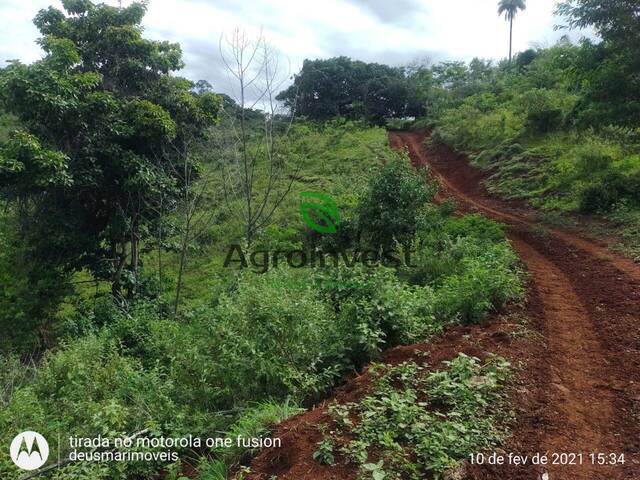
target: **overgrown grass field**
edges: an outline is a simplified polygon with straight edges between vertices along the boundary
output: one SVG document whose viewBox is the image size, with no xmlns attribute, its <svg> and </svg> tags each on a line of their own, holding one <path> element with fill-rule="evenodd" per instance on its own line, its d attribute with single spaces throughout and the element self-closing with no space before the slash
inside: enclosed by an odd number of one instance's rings
<svg viewBox="0 0 640 480">
<path fill-rule="evenodd" d="M 56 439 L 76 435 L 118 437 L 149 428 L 152 436 L 178 437 L 183 435 L 220 436 L 220 432 L 262 434 L 268 426 L 298 411 L 297 407 L 324 397 L 334 385 L 393 345 L 426 341 L 448 324 L 481 321 L 495 309 L 522 296 L 521 272 L 517 259 L 498 225 L 480 216 L 454 217 L 449 209 L 430 203 L 435 190 L 421 174 L 412 170 L 407 159 L 388 149 L 386 131 L 352 123 L 318 126 L 309 124 L 296 127 L 290 149 L 305 160 L 288 198 L 272 224 L 257 239 L 252 249 L 360 249 L 402 244 L 414 253 L 409 265 L 367 267 L 361 260 L 351 267 L 291 268 L 283 264 L 264 273 L 223 266 L 228 244 L 241 242 L 242 232 L 231 216 L 212 227 L 206 241 L 193 246 L 186 276 L 186 301 L 178 320 L 157 305 L 171 303 L 176 264 L 170 255 L 166 260 L 165 284 L 153 289 L 128 312 L 121 311 L 102 293 L 89 288 L 70 298 L 55 322 L 57 348 L 47 352 L 38 368 L 27 368 L 11 356 L 3 355 L 1 431 L 7 433 L 33 427 L 51 440 L 52 452 L 59 447 Z M 323 237 L 309 230 L 301 219 L 298 194 L 302 191 L 321 191 L 333 196 L 341 211 L 340 233 Z M 151 478 L 164 467 L 132 463 L 113 464 L 71 464 L 53 473 L 53 478 L 113 478 L 124 475 Z M 248 451 L 182 452 L 183 459 L 200 464 L 203 479 L 225 478 L 226 469 L 247 458 Z M 4 477 L 17 473 L 11 462 L 0 463 L 0 474 Z M 151 273 L 156 254 L 150 252 L 145 260 Z M 396 219 L 385 228 L 372 219 Z M 404 234 L 389 244 L 390 231 Z M 214 203 L 203 208 L 222 209 Z M 179 465 L 169 468 L 177 474 Z"/>
</svg>

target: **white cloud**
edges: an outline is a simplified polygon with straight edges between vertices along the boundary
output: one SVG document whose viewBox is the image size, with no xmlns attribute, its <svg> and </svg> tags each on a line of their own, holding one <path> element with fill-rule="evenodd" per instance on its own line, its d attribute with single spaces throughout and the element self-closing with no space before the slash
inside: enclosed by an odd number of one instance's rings
<svg viewBox="0 0 640 480">
<path fill-rule="evenodd" d="M 497 15 L 497 0 L 291 0 L 253 0 L 247 3 L 231 0 L 152 0 L 144 24 L 147 36 L 182 43 L 187 66 L 183 74 L 195 80 L 205 77 L 224 91 L 222 66 L 218 57 L 218 41 L 222 33 L 238 25 L 257 33 L 261 28 L 274 45 L 290 59 L 293 71 L 299 69 L 303 59 L 346 55 L 368 61 L 402 64 L 419 57 L 429 56 L 435 60 L 452 59 L 468 60 L 474 57 L 500 59 L 508 54 L 508 23 Z M 39 34 L 31 22 L 38 10 L 52 4 L 59 7 L 59 0 L 3 0 L 0 9 L 2 24 L 0 32 L 0 61 L 17 58 L 29 63 L 39 57 L 39 49 L 34 42 Z M 560 21 L 553 16 L 556 0 L 529 0 L 527 9 L 517 16 L 514 27 L 514 51 L 524 50 L 534 44 L 550 45 L 562 35 L 552 28 Z M 116 0 L 108 0 L 109 4 L 118 4 Z"/>
</svg>

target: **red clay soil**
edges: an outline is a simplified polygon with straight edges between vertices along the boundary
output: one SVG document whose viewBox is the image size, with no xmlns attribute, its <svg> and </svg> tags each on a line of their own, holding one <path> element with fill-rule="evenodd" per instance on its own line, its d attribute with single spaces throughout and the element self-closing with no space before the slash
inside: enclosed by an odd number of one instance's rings
<svg viewBox="0 0 640 480">
<path fill-rule="evenodd" d="M 363 373 L 352 379 L 334 393 L 333 397 L 306 413 L 288 420 L 280 425 L 273 436 L 282 440 L 282 448 L 265 450 L 258 455 L 251 466 L 252 474 L 247 477 L 252 480 L 270 480 L 275 477 L 279 480 L 357 480 L 357 470 L 354 466 L 345 464 L 340 458 L 335 466 L 322 465 L 312 458 L 322 437 L 318 429 L 321 424 L 328 425 L 332 423 L 326 411 L 329 404 L 334 401 L 341 404 L 358 401 L 371 391 L 371 376 L 366 368 Z M 483 359 L 489 354 L 496 354 L 510 358 L 512 362 L 530 364 L 545 352 L 542 342 L 531 341 L 531 332 L 525 329 L 523 321 L 526 317 L 525 306 L 514 306 L 483 326 L 463 326 L 452 328 L 431 343 L 397 347 L 386 352 L 380 361 L 394 366 L 408 360 L 438 368 L 443 361 L 453 359 L 461 352 Z M 523 411 L 534 407 L 536 403 L 531 403 L 533 388 L 541 379 L 519 378 L 512 387 L 513 395 L 522 397 Z M 532 299 L 533 306 L 538 303 L 538 299 Z"/>
<path fill-rule="evenodd" d="M 444 146 L 424 147 L 425 132 L 399 132 L 389 135 L 393 148 L 407 149 L 414 166 L 427 165 L 442 184 L 445 196 L 455 198 L 462 212 L 478 212 L 506 224 L 509 239 L 531 274 L 528 298 L 523 311 L 516 310 L 498 317 L 482 326 L 456 327 L 430 344 L 396 348 L 386 353 L 384 360 L 390 363 L 421 359 L 414 351 L 430 352 L 426 361 L 433 367 L 462 351 L 482 358 L 489 353 L 497 353 L 521 368 L 510 394 L 510 403 L 517 414 L 512 436 L 501 451 L 531 457 L 536 454 L 583 453 L 582 464 L 541 466 L 537 465 L 467 466 L 464 478 L 476 480 L 535 480 L 546 472 L 551 480 L 607 480 L 640 479 L 640 266 L 609 251 L 603 246 L 569 232 L 543 226 L 537 222 L 535 212 L 521 203 L 504 201 L 489 194 L 483 186 L 484 174 L 469 165 L 467 159 Z M 283 448 L 263 451 L 253 462 L 251 479 L 269 480 L 275 474 L 279 480 L 348 480 L 357 478 L 355 469 L 340 463 L 333 467 L 319 465 L 312 457 L 320 437 L 317 426 L 326 420 L 326 403 L 282 424 L 274 434 L 283 441 Z M 366 370 L 337 391 L 333 399 L 340 403 L 359 400 L 368 391 L 370 379 Z M 592 463 L 590 453 L 625 454 L 625 465 L 600 465 Z M 522 325 L 513 318 L 527 317 L 532 334 L 522 335 Z"/>
</svg>

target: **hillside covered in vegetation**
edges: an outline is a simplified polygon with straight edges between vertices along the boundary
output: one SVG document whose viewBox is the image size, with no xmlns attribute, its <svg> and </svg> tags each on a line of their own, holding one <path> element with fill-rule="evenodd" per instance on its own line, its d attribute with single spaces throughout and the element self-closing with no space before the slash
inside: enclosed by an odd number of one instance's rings
<svg viewBox="0 0 640 480">
<path fill-rule="evenodd" d="M 289 83 L 275 83 L 276 55 L 262 36 L 250 41 L 239 29 L 220 43 L 240 96 L 232 98 L 205 81 L 194 82 L 178 75 L 184 64 L 179 44 L 148 39 L 142 28 L 146 2 L 120 6 L 63 0 L 64 9 L 46 8 L 35 17 L 44 58 L 32 63 L 11 62 L 0 71 L 0 444 L 7 447 L 19 432 L 36 431 L 49 440 L 51 479 L 252 479 L 266 451 L 235 439 L 269 439 L 279 424 L 306 412 L 313 418 L 313 469 L 346 468 L 343 478 L 396 479 L 449 478 L 479 452 L 491 452 L 518 437 L 518 418 L 530 414 L 509 395 L 537 377 L 527 369 L 542 357 L 539 339 L 558 358 L 547 295 L 558 285 L 543 288 L 531 259 L 550 246 L 537 244 L 553 233 L 522 231 L 522 218 L 500 214 L 500 206 L 469 208 L 454 178 L 448 183 L 434 155 L 433 170 L 419 149 L 446 149 L 482 172 L 483 195 L 539 213 L 540 223 L 610 239 L 623 254 L 628 289 L 640 254 L 640 13 L 635 1 L 578 0 L 561 2 L 557 8 L 569 27 L 594 29 L 599 39 L 572 43 L 567 37 L 547 48 L 531 48 L 499 62 L 479 59 L 397 67 L 339 57 L 307 60 Z M 233 446 L 177 445 L 167 457 L 126 457 L 121 461 L 67 461 L 70 437 L 126 438 L 132 435 L 151 439 L 210 438 L 233 439 Z M 338 387 L 350 389 L 355 377 L 369 383 L 356 397 L 326 402 Z M 17 479 L 24 474 L 10 456 L 0 455 L 0 478 Z M 388 133 L 409 130 L 424 137 L 425 145 L 403 144 Z M 564 298 L 590 297 L 572 279 Z M 567 273 L 557 260 L 543 275 Z M 636 305 L 626 305 L 616 319 L 628 319 Z M 628 365 L 634 365 L 637 346 L 628 345 Z M 623 327 L 603 322 L 609 334 Z M 119 449 L 91 447 L 95 454 Z M 148 445 L 139 452 L 159 451 Z"/>
</svg>

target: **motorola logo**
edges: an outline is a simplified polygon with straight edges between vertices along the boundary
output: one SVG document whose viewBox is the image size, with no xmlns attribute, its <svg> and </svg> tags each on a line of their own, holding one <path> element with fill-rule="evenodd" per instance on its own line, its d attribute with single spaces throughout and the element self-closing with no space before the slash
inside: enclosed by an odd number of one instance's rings
<svg viewBox="0 0 640 480">
<path fill-rule="evenodd" d="M 49 454 L 49 445 L 45 438 L 39 433 L 31 431 L 26 431 L 17 435 L 13 440 L 10 447 L 10 454 L 13 462 L 21 469 L 30 471 L 35 470 L 43 466 L 47 461 Z"/>
</svg>

